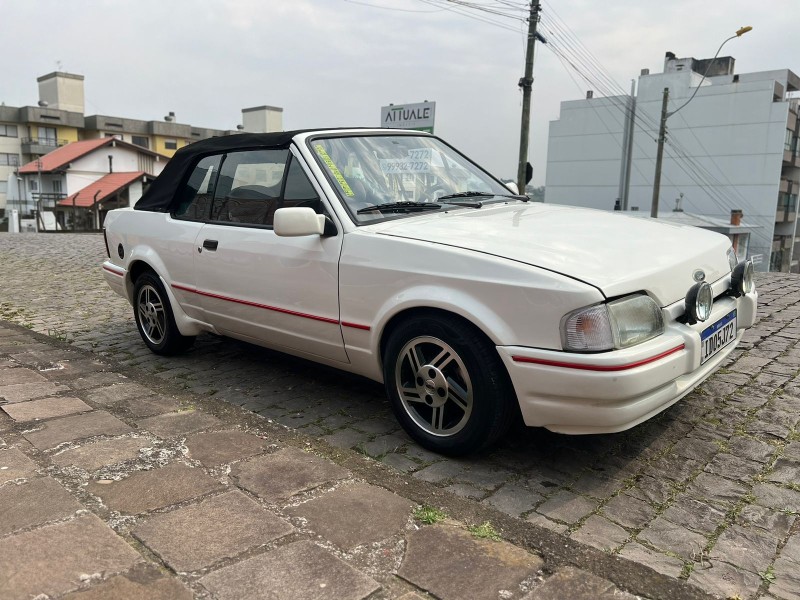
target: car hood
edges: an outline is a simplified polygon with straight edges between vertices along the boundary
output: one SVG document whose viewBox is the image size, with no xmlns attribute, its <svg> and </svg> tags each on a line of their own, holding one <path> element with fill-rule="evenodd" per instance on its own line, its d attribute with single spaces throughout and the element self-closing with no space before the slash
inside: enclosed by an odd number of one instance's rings
<svg viewBox="0 0 800 600">
<path fill-rule="evenodd" d="M 560 273 L 595 286 L 608 298 L 642 290 L 649 292 L 663 307 L 682 299 L 695 282 L 694 275 L 698 269 L 704 272 L 706 281 L 713 282 L 730 272 L 726 251 L 731 244 L 725 236 L 697 228 L 626 216 L 618 213 L 548 204 L 515 202 L 501 205 L 487 205 L 479 209 L 463 209 L 416 216 L 366 227 L 378 234 L 446 245 L 502 257 Z"/>
</svg>

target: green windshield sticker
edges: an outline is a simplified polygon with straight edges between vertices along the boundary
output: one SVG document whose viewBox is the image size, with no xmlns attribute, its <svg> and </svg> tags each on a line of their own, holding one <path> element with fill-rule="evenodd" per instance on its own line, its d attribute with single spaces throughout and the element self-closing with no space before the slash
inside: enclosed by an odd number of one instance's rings
<svg viewBox="0 0 800 600">
<path fill-rule="evenodd" d="M 345 194 L 350 197 L 355 195 L 344 177 L 320 143 L 314 146 L 317 153 L 340 185 Z"/>
</svg>

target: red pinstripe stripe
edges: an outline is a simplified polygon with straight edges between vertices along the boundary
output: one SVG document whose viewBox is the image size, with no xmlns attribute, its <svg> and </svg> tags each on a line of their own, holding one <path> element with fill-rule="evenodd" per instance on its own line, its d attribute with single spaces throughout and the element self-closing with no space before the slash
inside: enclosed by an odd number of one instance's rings
<svg viewBox="0 0 800 600">
<path fill-rule="evenodd" d="M 125 275 L 124 271 L 118 271 L 112 268 L 105 265 L 103 265 L 102 268 L 107 271 L 118 276 L 122 277 L 126 276 Z"/>
<path fill-rule="evenodd" d="M 207 297 L 218 299 L 244 305 L 309 319 L 359 329 L 370 331 L 370 326 L 352 323 L 340 322 L 339 320 L 277 307 L 230 297 L 203 291 L 177 284 L 172 284 L 173 288 Z"/>
<path fill-rule="evenodd" d="M 518 356 L 512 356 L 512 360 L 516 362 L 525 363 L 542 364 L 541 365 L 592 371 L 605 372 L 629 370 L 641 366 L 657 361 L 681 350 L 685 349 L 685 344 L 681 344 L 676 347 L 651 357 L 630 363 L 619 365 L 594 365 L 550 360 Z"/>
</svg>

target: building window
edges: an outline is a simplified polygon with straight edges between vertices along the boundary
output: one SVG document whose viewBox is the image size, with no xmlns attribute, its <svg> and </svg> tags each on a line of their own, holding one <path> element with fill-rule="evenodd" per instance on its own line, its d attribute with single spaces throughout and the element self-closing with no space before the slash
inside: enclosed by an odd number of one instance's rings
<svg viewBox="0 0 800 600">
<path fill-rule="evenodd" d="M 0 166 L 19 166 L 19 155 L 15 154 L 5 153 L 0 153 Z"/>
<path fill-rule="evenodd" d="M 38 190 L 38 182 L 35 180 L 31 179 L 29 182 L 30 186 L 30 190 L 33 192 L 37 192 Z"/>
<path fill-rule="evenodd" d="M 57 146 L 57 129 L 54 127 L 38 127 L 38 144 L 42 145 L 53 146 Z"/>
<path fill-rule="evenodd" d="M 149 149 L 149 138 L 145 136 L 141 136 L 133 135 L 131 139 L 133 144 L 144 148 Z"/>
<path fill-rule="evenodd" d="M 0 194 L 6 194 L 7 192 L 7 182 L 5 181 L 0 181 Z"/>
<path fill-rule="evenodd" d="M 176 150 L 177 148 L 177 140 L 173 139 L 168 139 L 164 141 L 164 145 L 165 149 L 170 150 Z"/>
<path fill-rule="evenodd" d="M 16 125 L 0 125 L 0 137 L 18 137 L 18 131 Z"/>
<path fill-rule="evenodd" d="M 62 193 L 62 182 L 59 180 L 53 180 L 52 182 L 53 192 L 58 194 Z"/>
</svg>

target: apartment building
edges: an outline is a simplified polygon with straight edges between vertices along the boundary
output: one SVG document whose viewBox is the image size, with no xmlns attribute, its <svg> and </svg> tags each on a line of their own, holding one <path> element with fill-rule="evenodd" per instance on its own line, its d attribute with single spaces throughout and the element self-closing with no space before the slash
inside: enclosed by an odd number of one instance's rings
<svg viewBox="0 0 800 600">
<path fill-rule="evenodd" d="M 161 119 L 148 121 L 107 115 L 85 115 L 84 76 L 57 71 L 38 78 L 39 99 L 35 106 L 15 107 L 0 105 L 0 215 L 16 201 L 20 210 L 37 205 L 44 191 L 30 188 L 38 183 L 38 179 L 19 175 L 20 167 L 37 160 L 55 150 L 73 142 L 103 138 L 113 138 L 144 149 L 161 157 L 171 157 L 179 148 L 198 140 L 241 132 L 269 132 L 282 130 L 282 107 L 262 106 L 242 109 L 240 125 L 235 130 L 223 130 L 193 126 L 177 122 L 175 112 L 170 112 Z M 63 199 L 68 194 L 49 190 L 48 194 L 61 194 L 61 198 L 47 197 L 47 204 Z"/>
<path fill-rule="evenodd" d="M 800 240 L 797 225 L 798 190 L 800 186 L 800 150 L 798 146 L 798 93 L 800 78 L 789 69 L 736 74 L 734 57 L 711 59 L 678 58 L 667 52 L 663 73 L 642 72 L 632 96 L 593 97 L 590 91 L 584 100 L 561 102 L 559 119 L 550 123 L 545 201 L 610 210 L 618 208 L 651 212 L 658 132 L 665 89 L 669 89 L 667 129 L 659 208 L 668 212 L 679 197 L 688 213 L 722 221 L 728 220 L 732 211 L 740 211 L 750 231 L 748 254 L 762 271 L 800 272 Z"/>
</svg>

